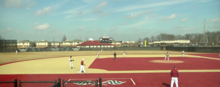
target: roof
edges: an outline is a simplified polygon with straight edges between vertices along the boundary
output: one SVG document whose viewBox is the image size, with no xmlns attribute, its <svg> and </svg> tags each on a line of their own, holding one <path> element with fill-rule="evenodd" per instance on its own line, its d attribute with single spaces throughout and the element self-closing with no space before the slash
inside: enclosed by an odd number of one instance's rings
<svg viewBox="0 0 220 87">
<path fill-rule="evenodd" d="M 81 44 L 77 45 L 80 46 L 84 46 L 97 45 L 113 45 L 110 43 L 99 43 L 99 41 L 88 41 L 86 42 L 85 42 Z"/>
<path fill-rule="evenodd" d="M 41 42 L 39 43 L 44 42 L 50 42 L 46 40 L 40 40 L 42 41 L 38 41 L 38 43 Z"/>
<path fill-rule="evenodd" d="M 51 43 L 61 43 L 58 41 L 51 41 Z"/>
<path fill-rule="evenodd" d="M 24 41 L 19 41 L 19 43 L 30 42 L 32 41 L 26 40 L 22 40 Z"/>
<path fill-rule="evenodd" d="M 66 40 L 62 42 L 66 42 L 73 43 L 71 41 L 67 40 Z"/>
<path fill-rule="evenodd" d="M 74 40 L 72 41 L 74 42 L 84 42 L 82 40 L 76 39 Z"/>
</svg>

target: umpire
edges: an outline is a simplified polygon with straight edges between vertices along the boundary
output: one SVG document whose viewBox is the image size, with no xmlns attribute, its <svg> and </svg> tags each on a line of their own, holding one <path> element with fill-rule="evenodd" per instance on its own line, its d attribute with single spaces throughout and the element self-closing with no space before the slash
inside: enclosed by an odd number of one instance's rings
<svg viewBox="0 0 220 87">
<path fill-rule="evenodd" d="M 117 55 L 115 51 L 114 53 L 114 60 L 116 60 L 116 55 Z"/>
</svg>

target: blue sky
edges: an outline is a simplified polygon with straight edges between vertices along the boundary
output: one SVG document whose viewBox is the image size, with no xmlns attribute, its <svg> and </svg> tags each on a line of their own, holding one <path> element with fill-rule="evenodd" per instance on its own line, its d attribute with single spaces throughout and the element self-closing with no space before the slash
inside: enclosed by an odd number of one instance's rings
<svg viewBox="0 0 220 87">
<path fill-rule="evenodd" d="M 37 41 L 44 39 L 45 40 L 52 41 L 54 36 L 55 40 L 61 41 L 63 34 L 67 36 L 68 40 L 81 39 L 83 35 L 85 40 L 89 38 L 97 39 L 102 36 L 110 36 L 114 38 L 117 34 L 117 40 L 125 41 L 130 40 L 136 41 L 140 38 L 144 39 L 143 38 L 157 35 L 161 33 L 165 33 L 177 35 L 183 35 L 187 33 L 203 33 L 203 22 L 206 17 L 207 24 L 207 31 L 220 31 L 220 0 L 0 0 L 0 36 L 6 39 L 26 40 Z"/>
</svg>

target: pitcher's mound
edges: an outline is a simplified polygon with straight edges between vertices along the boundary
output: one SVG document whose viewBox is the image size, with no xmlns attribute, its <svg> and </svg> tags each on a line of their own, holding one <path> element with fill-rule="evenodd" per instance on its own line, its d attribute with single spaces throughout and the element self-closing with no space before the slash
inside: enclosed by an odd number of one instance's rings
<svg viewBox="0 0 220 87">
<path fill-rule="evenodd" d="M 148 62 L 159 63 L 183 63 L 185 61 L 175 60 L 168 60 L 170 61 L 166 60 L 152 60 Z"/>
</svg>

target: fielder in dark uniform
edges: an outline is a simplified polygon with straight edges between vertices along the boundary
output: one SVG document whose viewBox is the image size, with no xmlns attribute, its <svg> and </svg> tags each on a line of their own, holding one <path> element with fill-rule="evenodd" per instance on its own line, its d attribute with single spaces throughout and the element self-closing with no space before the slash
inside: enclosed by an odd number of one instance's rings
<svg viewBox="0 0 220 87">
<path fill-rule="evenodd" d="M 114 60 L 116 60 L 116 55 L 117 55 L 115 51 L 114 53 Z"/>
</svg>

